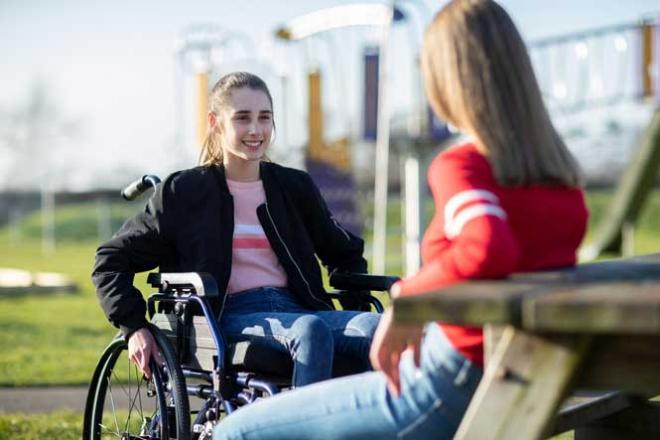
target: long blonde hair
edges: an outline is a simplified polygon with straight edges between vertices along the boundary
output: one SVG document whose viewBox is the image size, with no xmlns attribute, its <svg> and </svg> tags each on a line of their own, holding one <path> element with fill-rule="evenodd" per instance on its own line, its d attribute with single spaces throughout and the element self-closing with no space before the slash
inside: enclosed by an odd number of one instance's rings
<svg viewBox="0 0 660 440">
<path fill-rule="evenodd" d="M 512 20 L 503 8 L 492 0 L 453 0 L 436 15 L 425 33 L 422 57 L 422 65 L 427 95 L 432 107 L 439 117 L 474 136 L 480 151 L 488 157 L 497 181 L 504 186 L 522 186 L 535 184 L 557 186 L 577 186 L 582 183 L 578 165 L 553 126 L 546 108 L 524 43 Z"/>
<path fill-rule="evenodd" d="M 219 115 L 221 109 L 229 103 L 230 94 L 234 90 L 246 87 L 254 90 L 258 90 L 265 93 L 270 103 L 272 110 L 273 106 L 273 102 L 271 94 L 265 82 L 259 76 L 246 72 L 234 72 L 226 75 L 219 79 L 212 89 L 209 96 L 209 111 Z M 222 164 L 223 160 L 222 147 L 219 139 L 219 134 L 216 129 L 210 127 L 202 144 L 199 160 L 200 165 L 211 165 Z M 275 129 L 274 120 L 273 118 L 273 129 Z"/>
</svg>

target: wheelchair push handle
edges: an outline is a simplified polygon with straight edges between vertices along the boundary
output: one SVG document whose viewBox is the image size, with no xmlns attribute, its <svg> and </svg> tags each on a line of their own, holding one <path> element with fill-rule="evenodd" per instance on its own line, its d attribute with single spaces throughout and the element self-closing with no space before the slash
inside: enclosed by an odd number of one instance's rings
<svg viewBox="0 0 660 440">
<path fill-rule="evenodd" d="M 154 188 L 161 182 L 160 178 L 154 175 L 145 175 L 131 183 L 123 189 L 122 189 L 121 193 L 122 197 L 126 200 L 131 201 L 135 199 L 146 191 L 150 188 Z"/>
</svg>

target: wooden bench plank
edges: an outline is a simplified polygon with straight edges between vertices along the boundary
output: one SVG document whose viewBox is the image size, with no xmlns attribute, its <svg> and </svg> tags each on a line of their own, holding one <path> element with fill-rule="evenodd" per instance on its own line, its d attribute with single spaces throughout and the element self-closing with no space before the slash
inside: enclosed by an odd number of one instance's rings
<svg viewBox="0 0 660 440">
<path fill-rule="evenodd" d="M 530 330 L 559 332 L 620 333 L 645 333 L 650 334 L 660 332 L 660 280 L 640 280 L 635 281 L 609 282 L 597 284 L 579 284 L 556 289 L 544 295 L 539 295 L 523 299 L 522 312 L 522 327 Z"/>
<path fill-rule="evenodd" d="M 515 274 L 504 280 L 475 280 L 457 284 L 423 294 L 405 297 L 395 298 L 393 302 L 395 309 L 394 319 L 403 322 L 423 322 L 437 320 L 448 323 L 480 326 L 486 324 L 538 325 L 538 317 L 530 310 L 523 311 L 522 302 L 538 301 L 554 292 L 570 296 L 570 292 L 576 289 L 589 289 L 607 291 L 608 286 L 620 289 L 624 286 L 630 286 L 625 295 L 620 295 L 618 306 L 628 301 L 632 303 L 640 290 L 636 286 L 647 285 L 648 296 L 655 300 L 655 294 L 651 295 L 654 290 L 660 290 L 660 254 L 581 265 L 571 268 L 549 271 Z M 643 328 L 648 329 L 655 318 L 647 318 Z M 554 320 L 561 325 L 562 320 L 553 315 Z M 637 310 L 642 307 L 636 304 Z"/>
<path fill-rule="evenodd" d="M 601 418 L 606 417 L 619 412 L 631 406 L 637 399 L 630 395 L 615 391 L 611 391 L 603 393 L 576 394 L 567 399 L 562 405 L 560 412 L 555 420 L 551 435 L 556 435 L 576 428 Z"/>
<path fill-rule="evenodd" d="M 520 325 L 521 320 L 521 297 L 526 294 L 546 288 L 525 282 L 511 282 L 504 284 L 498 281 L 473 281 L 469 283 L 458 284 L 448 288 L 419 295 L 395 298 L 393 302 L 395 311 L 394 320 L 404 322 L 423 322 L 439 320 L 448 323 L 462 324 L 480 326 L 487 323 Z"/>
</svg>

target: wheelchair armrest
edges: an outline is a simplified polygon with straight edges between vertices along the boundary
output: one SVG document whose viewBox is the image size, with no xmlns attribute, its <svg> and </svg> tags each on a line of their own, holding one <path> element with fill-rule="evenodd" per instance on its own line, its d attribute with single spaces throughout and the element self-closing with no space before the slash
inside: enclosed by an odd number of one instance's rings
<svg viewBox="0 0 660 440">
<path fill-rule="evenodd" d="M 401 278 L 394 276 L 389 276 L 371 275 L 358 273 L 338 272 L 333 272 L 329 278 L 329 283 L 333 288 L 341 290 L 359 290 L 382 291 L 388 291 L 394 283 L 398 281 Z"/>
<path fill-rule="evenodd" d="M 178 295 L 184 295 L 193 294 L 201 297 L 214 298 L 219 297 L 217 285 L 214 278 L 209 273 L 201 272 L 183 272 L 179 273 L 149 273 L 147 281 L 152 287 L 157 288 L 159 292 Z"/>
</svg>

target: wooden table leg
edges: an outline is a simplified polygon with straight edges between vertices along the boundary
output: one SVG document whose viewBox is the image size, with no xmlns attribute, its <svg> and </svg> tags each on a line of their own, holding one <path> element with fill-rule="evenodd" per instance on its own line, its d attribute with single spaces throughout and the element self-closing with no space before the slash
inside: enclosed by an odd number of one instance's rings
<svg viewBox="0 0 660 440">
<path fill-rule="evenodd" d="M 542 336 L 525 332 L 511 327 L 506 327 L 502 333 L 489 365 L 461 424 L 455 438 L 480 440 L 491 439 L 537 439 L 542 437 L 563 398 L 569 392 L 568 388 L 589 345 L 590 338 L 585 336 Z"/>
<path fill-rule="evenodd" d="M 484 342 L 484 359 L 486 369 L 491 365 L 494 354 L 497 346 L 501 338 L 502 334 L 507 327 L 502 325 L 488 324 L 483 326 Z"/>
</svg>

